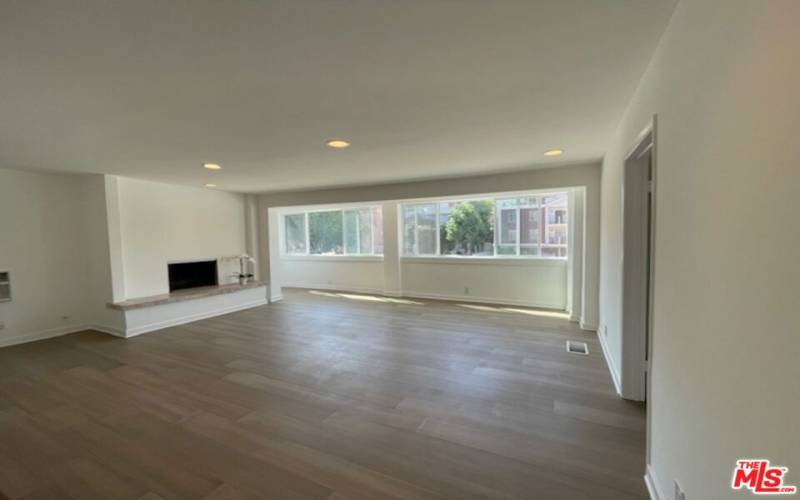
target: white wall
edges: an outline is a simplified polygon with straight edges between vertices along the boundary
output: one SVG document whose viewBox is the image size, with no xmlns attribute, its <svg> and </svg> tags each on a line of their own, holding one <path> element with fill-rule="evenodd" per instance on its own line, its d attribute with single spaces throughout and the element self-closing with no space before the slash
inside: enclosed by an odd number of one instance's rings
<svg viewBox="0 0 800 500">
<path fill-rule="evenodd" d="M 278 248 L 279 232 L 273 227 L 279 220 L 275 207 L 333 204 L 469 195 L 526 190 L 585 187 L 587 253 L 585 257 L 586 304 L 583 323 L 589 329 L 597 326 L 597 293 L 599 258 L 599 207 L 600 169 L 597 163 L 492 175 L 315 191 L 263 194 L 259 198 L 261 264 L 262 278 L 271 280 L 273 298 L 279 298 L 279 283 L 319 287 L 339 288 L 421 296 L 514 303 L 564 309 L 567 305 L 566 264 L 542 263 L 515 264 L 516 268 L 494 261 L 487 263 L 454 263 L 397 258 L 395 244 L 388 239 L 397 232 L 395 207 L 398 201 L 383 203 L 384 219 L 385 258 L 382 272 L 372 263 L 327 264 L 318 260 L 304 263 L 279 258 L 272 249 Z M 470 293 L 464 294 L 464 287 L 469 287 Z M 500 275 L 505 282 L 497 281 Z"/>
<path fill-rule="evenodd" d="M 169 261 L 211 259 L 223 256 L 235 256 L 246 252 L 245 205 L 244 195 L 232 193 L 151 182 L 120 177 L 118 186 L 121 242 L 121 257 L 123 262 L 125 299 L 169 293 L 167 266 Z M 228 275 L 238 270 L 238 262 L 224 272 L 229 282 L 236 281 Z"/>
<path fill-rule="evenodd" d="M 87 284 L 87 228 L 85 220 L 86 205 L 84 200 L 86 192 L 85 177 L 36 173 L 0 169 L 0 269 L 10 269 L 12 279 L 12 302 L 0 302 L 0 321 L 6 325 L 0 332 L 0 346 L 50 336 L 79 327 L 86 322 L 85 303 L 81 292 Z"/>
<path fill-rule="evenodd" d="M 368 293 L 383 293 L 384 289 L 383 258 L 361 258 L 335 257 L 331 258 L 319 257 L 285 257 L 281 259 L 280 281 L 283 287 L 295 287 L 344 290 L 356 291 Z"/>
<path fill-rule="evenodd" d="M 439 258 L 402 258 L 400 269 L 401 288 L 397 290 L 387 290 L 384 279 L 384 259 L 336 257 L 282 257 L 278 265 L 280 278 L 276 281 L 284 287 L 292 287 L 341 290 L 418 297 L 498 303 L 562 309 L 566 308 L 567 265 L 566 261 L 504 259 L 457 261 Z"/>
<path fill-rule="evenodd" d="M 455 299 L 559 309 L 566 309 L 567 261 L 498 259 L 497 261 L 479 261 L 461 262 L 442 259 L 406 258 L 401 261 L 401 269 L 403 293 L 408 296 L 449 299 Z"/>
<path fill-rule="evenodd" d="M 800 99 L 797 91 L 800 80 L 800 2 L 793 0 L 682 0 L 624 117 L 603 164 L 601 324 L 608 325 L 610 353 L 620 362 L 621 250 L 622 246 L 621 193 L 624 156 L 653 113 L 658 113 L 657 157 L 654 334 L 650 404 L 650 462 L 657 485 L 665 499 L 671 498 L 673 478 L 678 480 L 690 499 L 734 498 L 730 483 L 735 460 L 741 457 L 763 457 L 790 468 L 789 483 L 800 484 L 800 443 L 796 433 L 800 404 L 800 364 L 796 360 L 800 345 L 797 323 L 800 241 L 796 199 L 800 189 Z"/>
</svg>

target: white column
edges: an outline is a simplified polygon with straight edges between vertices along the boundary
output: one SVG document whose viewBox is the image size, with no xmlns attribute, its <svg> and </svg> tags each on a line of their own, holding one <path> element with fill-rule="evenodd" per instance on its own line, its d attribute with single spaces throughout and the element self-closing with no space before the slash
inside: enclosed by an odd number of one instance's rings
<svg viewBox="0 0 800 500">
<path fill-rule="evenodd" d="M 402 296 L 401 267 L 400 256 L 401 254 L 399 232 L 400 224 L 399 220 L 400 214 L 398 202 L 386 202 L 382 203 L 383 225 L 384 251 L 384 294 L 390 296 Z"/>
<path fill-rule="evenodd" d="M 569 191 L 569 206 L 568 211 L 569 223 L 568 244 L 569 252 L 568 281 L 567 288 L 568 292 L 567 303 L 571 321 L 583 322 L 584 271 L 585 249 L 585 218 L 584 214 L 585 206 L 584 200 L 585 196 L 585 188 L 576 188 Z"/>
<path fill-rule="evenodd" d="M 123 245 L 122 240 L 119 192 L 119 177 L 105 174 L 104 179 L 105 202 L 106 206 L 108 239 L 112 292 L 114 302 L 124 301 L 126 298 L 125 277 L 123 255 Z"/>
<path fill-rule="evenodd" d="M 280 254 L 281 254 L 279 246 L 281 240 L 280 237 L 281 225 L 279 209 L 271 208 L 268 211 L 268 242 L 269 250 L 268 254 L 269 264 L 269 271 L 268 275 L 269 287 L 269 301 L 274 302 L 282 299 L 282 286 Z"/>
</svg>

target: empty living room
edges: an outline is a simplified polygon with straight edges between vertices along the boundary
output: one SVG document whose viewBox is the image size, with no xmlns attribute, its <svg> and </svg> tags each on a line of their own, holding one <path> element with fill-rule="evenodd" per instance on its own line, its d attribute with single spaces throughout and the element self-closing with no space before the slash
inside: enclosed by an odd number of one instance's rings
<svg viewBox="0 0 800 500">
<path fill-rule="evenodd" d="M 800 0 L 0 0 L 0 500 L 374 500 L 378 499 L 605 500 L 732 500 L 766 496 L 800 498 L 800 326 L 800 220 L 792 204 L 800 190 Z"/>
</svg>

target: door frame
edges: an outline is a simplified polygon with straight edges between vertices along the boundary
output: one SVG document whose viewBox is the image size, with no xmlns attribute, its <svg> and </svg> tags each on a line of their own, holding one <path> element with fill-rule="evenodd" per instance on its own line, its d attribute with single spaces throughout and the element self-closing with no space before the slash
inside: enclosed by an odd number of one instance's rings
<svg viewBox="0 0 800 500">
<path fill-rule="evenodd" d="M 655 114 L 637 137 L 624 161 L 622 198 L 623 243 L 622 262 L 622 349 L 621 390 L 623 398 L 643 402 L 650 392 L 650 379 L 648 375 L 652 369 L 654 281 L 655 277 L 656 194 L 657 168 L 657 118 Z M 649 172 L 644 171 L 645 166 L 643 156 L 649 152 L 650 156 Z M 647 217 L 647 193 L 649 189 L 650 195 L 649 221 Z M 642 245 L 648 229 L 649 224 L 649 245 Z"/>
</svg>

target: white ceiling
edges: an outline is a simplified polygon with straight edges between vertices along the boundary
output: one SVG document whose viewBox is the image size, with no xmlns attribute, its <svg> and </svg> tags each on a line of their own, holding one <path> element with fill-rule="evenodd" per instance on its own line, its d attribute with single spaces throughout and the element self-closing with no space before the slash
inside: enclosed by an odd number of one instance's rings
<svg viewBox="0 0 800 500">
<path fill-rule="evenodd" d="M 303 0 L 281 1 L 231 0 L 0 0 L 0 167 L 114 174 L 196 186 L 212 181 L 222 189 L 252 192 L 385 182 L 498 171 L 600 158 L 670 16 L 675 0 Z M 332 150 L 324 145 L 326 138 L 345 137 L 354 144 L 347 150 Z M 541 154 L 552 147 L 564 148 L 567 154 L 553 161 Z M 199 166 L 206 160 L 223 164 L 224 170 L 210 173 Z"/>
</svg>

